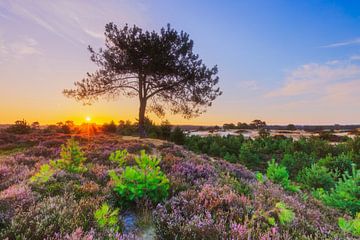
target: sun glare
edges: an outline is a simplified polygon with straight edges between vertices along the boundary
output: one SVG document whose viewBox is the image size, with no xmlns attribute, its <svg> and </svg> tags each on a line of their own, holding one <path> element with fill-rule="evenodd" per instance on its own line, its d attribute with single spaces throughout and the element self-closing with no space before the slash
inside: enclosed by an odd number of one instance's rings
<svg viewBox="0 0 360 240">
<path fill-rule="evenodd" d="M 84 119 L 88 122 L 92 121 L 91 120 L 91 117 L 88 116 Z"/>
</svg>

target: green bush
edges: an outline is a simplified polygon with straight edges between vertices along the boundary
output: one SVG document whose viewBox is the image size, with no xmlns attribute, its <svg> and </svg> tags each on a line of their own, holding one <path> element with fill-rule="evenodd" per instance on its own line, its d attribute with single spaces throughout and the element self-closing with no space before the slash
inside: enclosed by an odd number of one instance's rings
<svg viewBox="0 0 360 240">
<path fill-rule="evenodd" d="M 348 220 L 347 220 L 343 218 L 339 218 L 338 220 L 338 224 L 341 229 L 345 232 L 348 232 L 356 236 L 360 237 L 360 213 L 357 213 L 356 217 L 354 219 Z"/>
<path fill-rule="evenodd" d="M 326 190 L 329 190 L 335 186 L 335 182 L 333 178 L 333 175 L 329 172 L 327 168 L 318 164 L 314 164 L 310 167 L 308 167 L 304 169 L 298 174 L 297 179 L 298 182 L 303 184 L 304 187 L 308 189 L 313 189 L 322 188 Z"/>
<path fill-rule="evenodd" d="M 319 160 L 319 164 L 333 170 L 340 174 L 340 176 L 346 172 L 351 172 L 352 168 L 352 163 L 353 165 L 352 159 L 354 158 L 354 154 L 352 152 L 348 152 L 346 153 L 342 152 L 339 156 L 333 157 L 334 156 L 329 155 L 326 157 Z"/>
<path fill-rule="evenodd" d="M 287 153 L 286 153 L 283 158 L 281 162 L 281 165 L 285 166 L 289 173 L 291 179 L 294 179 L 300 171 L 304 168 L 310 166 L 313 162 L 314 164 L 314 159 L 310 156 L 304 152 L 295 152 L 291 154 Z"/>
<path fill-rule="evenodd" d="M 118 208 L 111 210 L 111 209 L 107 203 L 104 203 L 100 208 L 95 211 L 94 216 L 95 219 L 100 229 L 106 229 L 106 228 L 113 232 L 119 232 L 120 228 L 118 224 L 118 220 L 119 210 Z"/>
<path fill-rule="evenodd" d="M 177 127 L 171 132 L 170 139 L 171 141 L 179 145 L 183 145 L 185 142 L 185 135 L 181 128 Z"/>
<path fill-rule="evenodd" d="M 120 196 L 122 201 L 127 202 L 132 202 L 136 200 L 146 199 L 151 200 L 154 204 L 166 198 L 168 194 L 169 185 L 169 181 L 165 174 L 161 171 L 158 165 L 161 160 L 156 157 L 147 155 L 144 150 L 142 150 L 140 156 L 135 158 L 137 165 L 135 166 L 126 166 L 121 175 L 119 177 L 115 171 L 110 171 L 109 175 L 114 182 L 114 191 Z"/>
<path fill-rule="evenodd" d="M 119 167 L 122 167 L 124 165 L 126 157 L 127 157 L 128 153 L 126 149 L 122 150 L 116 150 L 116 151 L 111 153 L 109 157 L 109 160 L 119 165 Z"/>
<path fill-rule="evenodd" d="M 51 165 L 55 167 L 56 168 L 65 170 L 71 173 L 81 173 L 87 171 L 86 167 L 83 165 L 86 160 L 86 159 L 78 143 L 72 138 L 68 140 L 66 144 L 61 146 L 61 151 L 60 153 L 61 159 L 60 159 L 56 161 L 51 161 Z"/>
<path fill-rule="evenodd" d="M 336 183 L 335 187 L 328 192 L 324 191 L 323 189 L 319 189 L 312 194 L 316 197 L 323 201 L 326 205 L 341 209 L 350 214 L 354 216 L 358 212 L 360 212 L 360 170 L 358 170 L 353 167 L 352 174 L 347 173 L 343 174 L 342 178 Z"/>
<path fill-rule="evenodd" d="M 295 192 L 299 190 L 298 187 L 292 184 L 291 183 L 289 179 L 289 174 L 286 168 L 286 167 L 278 165 L 277 162 L 276 164 L 274 159 L 270 162 L 268 162 L 268 166 L 266 174 L 268 178 L 274 182 L 275 183 L 277 183 L 283 186 L 284 189 L 290 191 Z"/>
</svg>

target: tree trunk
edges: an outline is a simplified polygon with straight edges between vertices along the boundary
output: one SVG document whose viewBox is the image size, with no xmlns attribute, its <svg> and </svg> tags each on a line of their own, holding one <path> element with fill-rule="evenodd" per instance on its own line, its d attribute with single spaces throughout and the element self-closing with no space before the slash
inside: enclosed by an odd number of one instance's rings
<svg viewBox="0 0 360 240">
<path fill-rule="evenodd" d="M 145 122 L 145 117 L 146 103 L 146 99 L 142 98 L 144 99 L 140 99 L 139 117 L 139 134 L 140 138 L 142 138 L 146 137 L 146 133 L 144 124 Z"/>
</svg>

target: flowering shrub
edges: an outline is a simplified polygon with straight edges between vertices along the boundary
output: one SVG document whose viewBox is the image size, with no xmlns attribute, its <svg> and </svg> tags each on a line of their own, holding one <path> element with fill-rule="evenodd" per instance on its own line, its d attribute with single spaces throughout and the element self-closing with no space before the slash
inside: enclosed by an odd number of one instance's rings
<svg viewBox="0 0 360 240">
<path fill-rule="evenodd" d="M 164 173 L 160 169 L 159 165 L 160 160 L 154 156 L 153 157 L 146 154 L 145 151 L 141 151 L 141 155 L 135 158 L 137 165 L 132 167 L 126 166 L 121 175 L 119 177 L 115 171 L 110 171 L 109 174 L 110 178 L 114 181 L 114 191 L 120 196 L 122 201 L 126 202 L 126 201 L 130 202 L 143 199 L 143 198 L 148 199 L 155 203 L 160 201 L 167 197 L 169 186 L 169 181 Z"/>
<path fill-rule="evenodd" d="M 62 196 L 49 197 L 40 202 L 32 206 L 26 211 L 18 211 L 12 220 L 11 225 L 4 235 L 4 237 L 8 237 L 11 239 L 43 239 L 53 235 L 54 233 L 65 234 L 70 233 L 76 230 L 78 226 L 82 226 L 87 229 L 93 217 L 94 208 L 97 204 L 98 200 L 92 198 L 91 202 L 84 200 L 77 202 L 72 195 L 67 194 Z"/>
<path fill-rule="evenodd" d="M 155 224 L 157 233 L 160 239 L 223 239 L 229 237 L 229 222 L 235 223 L 246 219 L 251 207 L 249 199 L 243 196 L 238 195 L 232 192 L 230 187 L 224 186 L 212 186 L 206 183 L 200 192 L 190 190 L 179 193 L 179 195 L 172 198 L 165 203 L 158 206 L 154 212 Z"/>
</svg>

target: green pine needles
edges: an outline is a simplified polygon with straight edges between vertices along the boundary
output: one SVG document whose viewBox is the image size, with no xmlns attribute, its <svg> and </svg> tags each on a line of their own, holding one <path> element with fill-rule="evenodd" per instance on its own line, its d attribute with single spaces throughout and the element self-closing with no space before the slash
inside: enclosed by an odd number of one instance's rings
<svg viewBox="0 0 360 240">
<path fill-rule="evenodd" d="M 110 178 L 114 181 L 114 191 L 120 196 L 124 203 L 128 202 L 132 202 L 144 199 L 149 200 L 154 203 L 158 203 L 167 197 L 168 193 L 169 185 L 169 181 L 165 174 L 161 171 L 159 166 L 160 159 L 155 156 L 151 156 L 146 154 L 144 150 L 142 150 L 139 156 L 135 158 L 136 166 L 126 166 L 122 171 L 121 175 L 117 175 L 115 171 L 110 171 L 109 174 Z"/>
<path fill-rule="evenodd" d="M 108 229 L 114 232 L 119 232 L 120 229 L 118 225 L 119 209 L 117 208 L 113 210 L 110 207 L 107 203 L 104 203 L 100 208 L 95 211 L 94 216 L 95 219 L 100 229 Z"/>
</svg>

